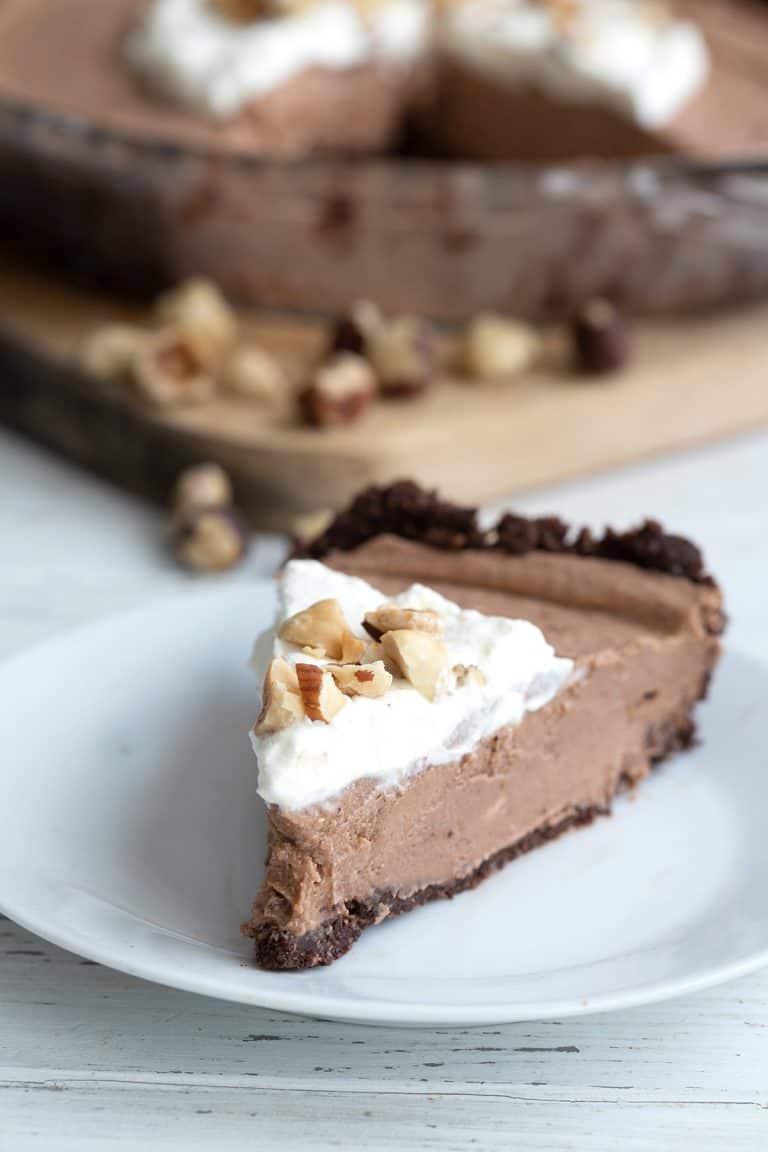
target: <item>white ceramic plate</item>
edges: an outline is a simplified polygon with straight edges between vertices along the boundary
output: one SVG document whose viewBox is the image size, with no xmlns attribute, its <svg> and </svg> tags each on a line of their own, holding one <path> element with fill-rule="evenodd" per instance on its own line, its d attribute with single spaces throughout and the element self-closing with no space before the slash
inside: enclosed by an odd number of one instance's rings
<svg viewBox="0 0 768 1152">
<path fill-rule="evenodd" d="M 474 892 L 425 908 L 366 932 L 350 954 L 328 969 L 292 974 L 261 973 L 250 965 L 250 946 L 238 933 L 261 878 L 265 828 L 247 734 L 256 708 L 256 687 L 246 666 L 252 636 L 272 617 L 273 592 L 269 582 L 202 593 L 90 627 L 18 657 L 0 668 L 2 831 L 0 838 L 0 909 L 51 941 L 123 971 L 215 997 L 326 1017 L 390 1024 L 487 1023 L 560 1016 L 631 1006 L 686 992 L 747 972 L 768 961 L 767 725 L 768 666 L 732 652 L 726 657 L 702 715 L 703 746 L 660 770 L 636 794 L 617 803 L 615 815 L 522 858 Z"/>
</svg>

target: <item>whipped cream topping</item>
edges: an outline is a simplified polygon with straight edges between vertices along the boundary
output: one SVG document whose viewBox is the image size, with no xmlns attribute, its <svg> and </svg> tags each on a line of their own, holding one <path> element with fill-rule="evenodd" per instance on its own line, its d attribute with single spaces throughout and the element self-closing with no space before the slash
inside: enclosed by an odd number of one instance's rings
<svg viewBox="0 0 768 1152">
<path fill-rule="evenodd" d="M 366 16 L 348 0 L 328 0 L 310 5 L 293 15 L 241 24 L 227 19 L 206 0 L 152 0 L 125 43 L 126 61 L 157 91 L 176 101 L 213 117 L 225 118 L 235 114 L 248 103 L 273 90 L 307 68 L 350 69 L 376 59 L 406 65 L 423 53 L 429 38 L 429 10 L 426 0 L 388 0 L 372 7 Z"/>
<path fill-rule="evenodd" d="M 258 791 L 265 801 L 290 810 L 328 801 L 359 779 L 371 778 L 383 787 L 395 786 L 429 765 L 458 761 L 483 739 L 503 726 L 519 724 L 527 712 L 538 710 L 554 698 L 575 674 L 572 660 L 557 657 L 539 629 L 527 621 L 493 617 L 462 608 L 427 587 L 417 584 L 391 599 L 361 579 L 338 573 L 315 561 L 291 561 L 282 574 L 276 626 L 257 639 L 251 664 L 262 683 L 271 659 L 278 655 L 294 663 L 313 659 L 276 636 L 282 621 L 327 597 L 338 600 L 353 633 L 369 640 L 361 625 L 364 614 L 387 602 L 410 608 L 431 609 L 439 613 L 451 663 L 478 667 L 485 677 L 482 684 L 473 681 L 446 690 L 431 702 L 404 680 L 395 679 L 390 690 L 381 698 L 351 697 L 329 724 L 305 719 L 279 731 L 251 736 L 258 763 Z"/>
<path fill-rule="evenodd" d="M 693 24 L 673 18 L 656 0 L 574 0 L 569 4 L 548 0 L 473 0 L 455 7 L 448 16 L 443 34 L 447 53 L 509 85 L 528 84 L 567 103 L 601 102 L 610 105 L 645 129 L 658 129 L 671 122 L 706 82 L 709 66 L 707 47 L 699 30 Z"/>
</svg>

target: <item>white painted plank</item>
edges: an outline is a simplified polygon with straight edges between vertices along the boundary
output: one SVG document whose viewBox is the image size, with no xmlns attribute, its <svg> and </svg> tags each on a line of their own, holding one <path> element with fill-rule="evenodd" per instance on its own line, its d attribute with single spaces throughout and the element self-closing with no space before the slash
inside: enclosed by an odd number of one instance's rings
<svg viewBox="0 0 768 1152">
<path fill-rule="evenodd" d="M 693 1148 L 700 1152 L 758 1152 L 768 1138 L 768 1118 L 751 1106 L 596 1104 L 567 1100 L 546 1105 L 507 1093 L 479 1098 L 470 1094 L 382 1093 L 345 1094 L 188 1086 L 169 1089 L 137 1081 L 122 1085 L 100 1082 L 81 1084 L 54 1078 L 50 1082 L 0 1088 L 3 1129 L 0 1148 L 15 1152 L 55 1147 L 56 1152 L 79 1152 L 83 1149 L 215 1149 L 219 1152 L 245 1147 L 272 1150 L 393 1149 L 403 1152 L 438 1149 L 442 1152 L 467 1152 L 472 1148 L 549 1152 L 582 1148 L 595 1152 L 665 1152 Z"/>
<path fill-rule="evenodd" d="M 374 1029 L 305 1019 L 218 1002 L 150 985 L 83 961 L 6 922 L 0 922 L 0 1114 L 3 1118 L 0 1150 L 45 1147 L 55 1134 L 58 1147 L 144 1147 L 151 1131 L 153 1147 L 228 1148 L 259 1133 L 259 1148 L 338 1147 L 340 1117 L 347 1146 L 453 1149 L 511 1147 L 523 1149 L 610 1149 L 618 1138 L 629 1149 L 756 1149 L 768 1141 L 768 1079 L 765 1074 L 768 1019 L 768 977 L 762 975 L 689 999 L 610 1016 L 496 1028 L 429 1030 Z"/>
</svg>

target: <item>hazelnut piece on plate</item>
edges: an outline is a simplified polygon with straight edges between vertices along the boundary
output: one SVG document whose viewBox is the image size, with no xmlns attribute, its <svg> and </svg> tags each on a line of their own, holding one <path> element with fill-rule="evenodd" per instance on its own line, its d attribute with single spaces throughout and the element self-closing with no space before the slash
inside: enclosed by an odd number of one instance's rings
<svg viewBox="0 0 768 1152">
<path fill-rule="evenodd" d="M 626 366 L 630 357 L 630 348 L 628 326 L 620 311 L 608 300 L 598 298 L 588 302 L 579 309 L 572 322 L 572 334 L 575 366 L 578 371 L 590 375 L 605 375 L 614 373 Z"/>
<path fill-rule="evenodd" d="M 523 372 L 532 364 L 540 348 L 540 341 L 536 333 L 526 323 L 494 315 L 481 315 L 472 320 L 465 333 L 461 359 L 464 372 L 471 378 L 482 381 L 511 378 Z"/>
<path fill-rule="evenodd" d="M 381 395 L 388 398 L 410 398 L 424 392 L 431 384 L 437 369 L 438 359 L 437 341 L 432 326 L 423 318 L 411 316 L 401 316 L 386 322 L 372 334 L 369 344 L 369 356 L 371 364 L 378 379 Z"/>
<path fill-rule="evenodd" d="M 351 423 L 360 418 L 371 404 L 376 391 L 376 382 L 368 361 L 357 355 L 344 352 L 335 355 L 316 369 L 299 396 L 299 408 L 305 423 L 316 426 L 330 426 Z"/>
</svg>

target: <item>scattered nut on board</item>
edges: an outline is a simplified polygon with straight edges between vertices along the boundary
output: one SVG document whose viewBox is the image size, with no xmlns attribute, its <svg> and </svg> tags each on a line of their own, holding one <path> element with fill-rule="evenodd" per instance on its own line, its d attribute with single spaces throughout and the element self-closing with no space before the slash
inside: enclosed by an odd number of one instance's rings
<svg viewBox="0 0 768 1152">
<path fill-rule="evenodd" d="M 368 362 L 362 357 L 352 353 L 343 352 L 336 354 L 329 360 L 317 367 L 299 395 L 299 408 L 304 423 L 320 427 L 351 423 L 359 419 L 370 406 L 376 391 L 375 377 Z"/>
<path fill-rule="evenodd" d="M 505 380 L 519 375 L 531 366 L 539 353 L 541 342 L 539 337 L 530 326 L 520 321 L 490 314 L 476 316 L 466 328 L 461 353 L 461 367 L 470 379 L 482 381 Z"/>
<path fill-rule="evenodd" d="M 243 558 L 247 550 L 247 533 L 239 513 L 232 507 L 194 508 L 176 520 L 175 535 L 177 557 L 186 566 L 199 572 L 220 572 L 235 567 Z"/>
<path fill-rule="evenodd" d="M 212 399 L 216 390 L 216 382 L 204 357 L 200 356 L 197 344 L 190 340 L 186 332 L 180 329 L 168 328 L 147 335 L 136 348 L 130 364 L 129 376 L 132 389 L 141 398 L 157 406 L 166 406 L 202 403 Z"/>
<path fill-rule="evenodd" d="M 630 357 L 629 330 L 626 321 L 614 304 L 607 300 L 598 298 L 584 304 L 575 315 L 571 327 L 575 367 L 579 372 L 590 375 L 606 375 L 619 371 L 627 365 Z"/>
<path fill-rule="evenodd" d="M 254 344 L 240 344 L 238 317 L 213 281 L 192 278 L 159 297 L 153 308 L 154 326 L 107 324 L 96 329 L 85 338 L 78 352 L 78 365 L 89 375 L 113 385 L 146 404 L 167 407 L 210 402 L 220 391 L 259 403 L 270 403 L 289 393 L 286 371 L 266 350 Z"/>
<path fill-rule="evenodd" d="M 172 507 L 175 514 L 183 514 L 195 508 L 227 507 L 233 504 L 233 494 L 232 485 L 228 475 L 217 463 L 207 462 L 186 469 L 178 476 L 172 495 Z"/>
<path fill-rule="evenodd" d="M 204 279 L 190 279 L 181 283 L 171 291 L 160 296 L 155 304 L 155 315 L 161 324 L 171 326 L 185 333 L 190 342 L 194 345 L 201 360 L 214 369 L 224 356 L 235 344 L 238 338 L 238 325 L 237 316 L 219 289 L 212 281 Z"/>
<path fill-rule="evenodd" d="M 284 369 L 270 354 L 258 347 L 252 345 L 236 348 L 226 362 L 222 376 L 222 385 L 231 393 L 259 401 L 271 401 L 287 388 L 287 381 Z"/>
<path fill-rule="evenodd" d="M 82 342 L 78 355 L 79 362 L 84 371 L 103 381 L 127 382 L 132 362 L 139 347 L 146 337 L 146 332 L 137 326 L 116 323 L 102 326 L 89 333 Z"/>
<path fill-rule="evenodd" d="M 368 300 L 359 300 L 353 304 L 348 313 L 339 318 L 331 335 L 330 346 L 332 352 L 349 352 L 366 357 L 369 353 L 369 345 L 373 334 L 383 326 L 383 316 L 377 305 Z"/>
<path fill-rule="evenodd" d="M 214 463 L 206 463 L 185 469 L 177 479 L 172 496 L 172 523 L 174 550 L 178 560 L 184 566 L 197 572 L 221 572 L 236 566 L 247 553 L 249 537 L 245 522 L 233 503 L 233 494 L 230 479 L 221 467 Z"/>
<path fill-rule="evenodd" d="M 389 398 L 411 398 L 423 393 L 431 384 L 437 369 L 438 355 L 436 335 L 430 323 L 422 317 L 402 316 L 385 322 L 372 332 L 369 341 L 369 354 L 371 365 L 378 380 L 381 396 Z"/>
</svg>

